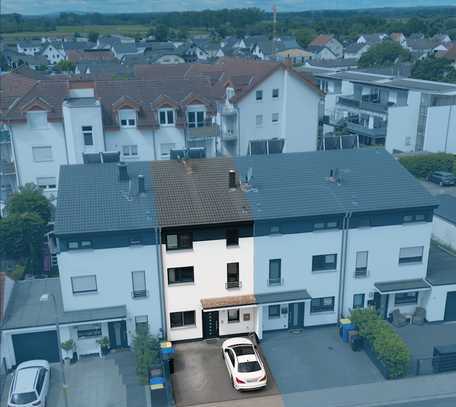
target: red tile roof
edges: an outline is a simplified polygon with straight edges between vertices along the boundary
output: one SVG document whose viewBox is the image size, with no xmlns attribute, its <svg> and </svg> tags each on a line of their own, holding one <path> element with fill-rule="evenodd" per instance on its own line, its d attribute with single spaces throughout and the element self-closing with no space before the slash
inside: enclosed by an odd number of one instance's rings
<svg viewBox="0 0 456 407">
<path fill-rule="evenodd" d="M 330 40 L 334 38 L 334 36 L 333 35 L 329 35 L 321 34 L 316 37 L 310 42 L 309 46 L 323 46 L 327 44 Z"/>
</svg>

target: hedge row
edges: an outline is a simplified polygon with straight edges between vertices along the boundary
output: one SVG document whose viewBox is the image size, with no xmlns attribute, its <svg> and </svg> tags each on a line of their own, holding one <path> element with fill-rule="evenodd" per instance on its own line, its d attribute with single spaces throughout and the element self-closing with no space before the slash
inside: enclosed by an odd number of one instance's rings
<svg viewBox="0 0 456 407">
<path fill-rule="evenodd" d="M 407 374 L 411 356 L 408 347 L 401 337 L 397 334 L 391 326 L 377 314 L 375 310 L 371 309 L 358 309 L 352 311 L 351 319 L 358 329 L 361 337 L 370 344 L 377 358 L 386 368 L 388 372 L 388 377 L 392 379 L 402 377 Z"/>
<path fill-rule="evenodd" d="M 406 168 L 415 176 L 419 178 L 427 178 L 433 171 L 443 171 L 456 173 L 456 155 L 445 153 L 431 153 L 429 154 L 425 154 L 413 156 L 404 156 L 399 158 L 400 163 Z"/>
</svg>

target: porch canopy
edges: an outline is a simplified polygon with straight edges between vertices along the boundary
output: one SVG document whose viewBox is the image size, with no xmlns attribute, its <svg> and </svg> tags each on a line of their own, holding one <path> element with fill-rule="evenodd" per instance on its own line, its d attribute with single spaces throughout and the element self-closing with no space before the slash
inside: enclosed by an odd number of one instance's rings
<svg viewBox="0 0 456 407">
<path fill-rule="evenodd" d="M 304 290 L 300 290 L 277 292 L 258 294 L 256 294 L 256 298 L 257 304 L 265 305 L 272 304 L 288 303 L 293 302 L 298 302 L 313 299 L 305 289 Z"/>
<path fill-rule="evenodd" d="M 380 294 L 390 294 L 406 292 L 423 291 L 430 290 L 431 286 L 423 279 L 410 279 L 408 280 L 400 280 L 385 282 L 380 282 L 374 283 L 375 287 Z"/>
</svg>

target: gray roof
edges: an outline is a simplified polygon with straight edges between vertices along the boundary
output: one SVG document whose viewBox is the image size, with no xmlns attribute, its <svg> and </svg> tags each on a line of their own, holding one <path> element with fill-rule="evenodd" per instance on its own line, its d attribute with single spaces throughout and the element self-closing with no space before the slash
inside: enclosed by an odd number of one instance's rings
<svg viewBox="0 0 456 407">
<path fill-rule="evenodd" d="M 128 171 L 131 182 L 119 180 L 117 163 L 113 163 L 61 166 L 59 184 L 59 196 L 56 213 L 55 226 L 56 235 L 106 231 L 136 230 L 153 228 L 156 223 L 153 201 L 154 199 L 151 187 L 150 162 L 135 162 L 128 164 Z M 144 175 L 145 179 L 146 193 L 138 196 L 137 189 L 137 175 Z"/>
<path fill-rule="evenodd" d="M 438 208 L 434 211 L 435 215 L 439 216 L 447 221 L 456 225 L 456 197 L 449 195 L 444 194 L 442 195 L 438 195 L 437 198 L 440 204 Z"/>
<path fill-rule="evenodd" d="M 347 69 L 358 66 L 358 60 L 355 58 L 338 58 L 336 59 L 313 59 L 306 62 L 308 65 L 317 67 L 326 68 L 347 68 Z"/>
<path fill-rule="evenodd" d="M 434 82 L 421 80 L 412 79 L 404 78 L 397 78 L 390 81 L 383 83 L 377 85 L 392 88 L 397 88 L 411 90 L 415 90 L 429 93 L 446 94 L 456 94 L 456 84 Z"/>
<path fill-rule="evenodd" d="M 398 292 L 402 291 L 404 292 L 408 292 L 416 290 L 430 289 L 430 285 L 423 279 L 411 279 L 409 280 L 401 280 L 385 282 L 380 282 L 374 283 L 374 286 L 382 293 Z"/>
<path fill-rule="evenodd" d="M 361 50 L 367 46 L 369 46 L 369 44 L 365 43 L 359 43 L 355 42 L 345 47 L 345 53 L 357 53 Z"/>
<path fill-rule="evenodd" d="M 439 285 L 456 284 L 456 254 L 451 252 L 446 249 L 441 247 L 436 244 L 431 244 L 429 255 L 427 275 L 426 280 L 432 285 Z"/>
<path fill-rule="evenodd" d="M 302 290 L 289 291 L 255 294 L 256 302 L 258 304 L 267 304 L 285 302 L 291 302 L 296 301 L 309 300 L 312 298 L 307 291 L 308 290 Z"/>
<path fill-rule="evenodd" d="M 35 279 L 16 282 L 14 286 L 1 329 L 6 330 L 55 325 L 57 316 L 58 318 L 60 324 L 67 324 L 89 322 L 112 319 L 121 319 L 126 317 L 126 306 L 121 306 L 111 307 L 64 312 L 62 300 L 60 282 L 59 278 L 49 278 L 47 279 Z M 40 297 L 44 294 L 54 295 L 56 301 L 57 315 L 51 298 L 46 302 L 41 302 Z"/>
</svg>

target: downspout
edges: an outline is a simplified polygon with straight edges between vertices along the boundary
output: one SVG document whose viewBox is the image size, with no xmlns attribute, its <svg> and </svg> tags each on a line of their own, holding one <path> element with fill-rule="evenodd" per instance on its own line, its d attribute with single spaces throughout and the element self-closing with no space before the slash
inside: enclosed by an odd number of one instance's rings
<svg viewBox="0 0 456 407">
<path fill-rule="evenodd" d="M 344 305 L 345 288 L 346 282 L 347 259 L 348 257 L 348 246 L 349 242 L 348 239 L 349 237 L 350 221 L 352 214 L 351 210 L 348 214 L 348 217 L 346 223 L 345 237 L 344 252 L 344 256 L 342 265 L 343 271 L 342 286 L 341 307 L 341 311 L 343 311 Z"/>
<path fill-rule="evenodd" d="M 447 126 L 446 136 L 445 141 L 445 145 L 444 152 L 447 152 L 448 144 L 448 140 L 450 131 L 450 127 L 452 116 L 454 105 L 453 105 L 449 107 L 449 112 Z"/>
<path fill-rule="evenodd" d="M 16 173 L 16 186 L 18 189 L 21 185 L 21 180 L 18 162 L 16 156 L 16 149 L 15 140 L 12 127 L 9 123 L 7 126 L 10 136 L 12 151 L 12 156 L 14 161 Z"/>
<path fill-rule="evenodd" d="M 157 147 L 156 142 L 155 129 L 152 125 L 152 133 L 154 148 L 154 160 L 157 160 Z"/>
<path fill-rule="evenodd" d="M 236 106 L 237 118 L 238 136 L 238 156 L 242 155 L 241 154 L 240 145 L 241 147 L 241 140 L 240 123 L 240 111 L 239 106 Z"/>
<path fill-rule="evenodd" d="M 343 311 L 345 288 L 346 261 L 347 256 L 348 236 L 349 221 L 351 216 L 351 212 L 346 212 L 343 219 L 342 225 L 341 248 L 341 258 L 340 262 L 341 266 L 340 268 L 339 283 L 338 311 L 338 320 L 342 317 Z"/>
<path fill-rule="evenodd" d="M 161 311 L 160 313 L 162 330 L 163 334 L 163 339 L 167 338 L 166 312 L 166 307 L 164 293 L 164 274 L 162 268 L 162 260 L 161 228 L 157 226 L 155 230 L 156 256 L 157 269 L 158 277 L 159 290 L 160 304 Z"/>
</svg>

